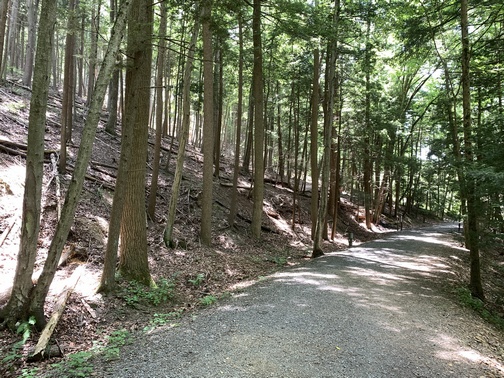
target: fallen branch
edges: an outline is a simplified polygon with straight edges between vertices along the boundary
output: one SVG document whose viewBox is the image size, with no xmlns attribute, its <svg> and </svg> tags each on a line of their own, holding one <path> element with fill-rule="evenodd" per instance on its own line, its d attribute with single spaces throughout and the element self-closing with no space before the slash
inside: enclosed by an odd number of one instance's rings
<svg viewBox="0 0 504 378">
<path fill-rule="evenodd" d="M 41 334 L 33 353 L 28 357 L 28 361 L 39 361 L 49 357 L 51 352 L 49 344 L 51 337 L 58 322 L 61 317 L 70 296 L 73 292 L 81 276 L 84 269 L 84 265 L 80 265 L 73 273 L 69 280 L 69 285 L 66 286 L 60 297 L 53 313 Z"/>
<path fill-rule="evenodd" d="M 9 234 L 13 228 L 16 223 L 18 219 L 18 218 L 16 215 L 11 221 L 7 228 L 4 230 L 0 237 L 0 247 L 1 247 L 7 238 Z"/>
</svg>

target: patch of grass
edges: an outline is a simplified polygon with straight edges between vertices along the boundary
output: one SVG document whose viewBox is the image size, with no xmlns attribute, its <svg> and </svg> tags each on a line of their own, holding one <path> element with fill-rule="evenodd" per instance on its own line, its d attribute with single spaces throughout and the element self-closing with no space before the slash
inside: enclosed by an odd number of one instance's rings
<svg viewBox="0 0 504 378">
<path fill-rule="evenodd" d="M 119 358 L 121 348 L 131 342 L 132 338 L 130 332 L 124 329 L 114 331 L 109 335 L 105 337 L 106 343 L 96 343 L 90 350 L 77 352 L 69 355 L 64 359 L 58 363 L 52 364 L 48 373 L 47 377 L 62 378 L 73 378 L 88 377 L 93 375 L 94 367 L 93 358 L 100 356 L 106 361 L 111 361 Z"/>
<path fill-rule="evenodd" d="M 200 304 L 207 306 L 210 305 L 214 304 L 218 299 L 218 298 L 212 295 L 207 295 L 199 299 Z"/>
<path fill-rule="evenodd" d="M 93 365 L 91 359 L 95 354 L 91 351 L 82 351 L 68 355 L 65 359 L 60 362 L 51 365 L 51 369 L 49 373 L 49 377 L 74 378 L 84 377 L 89 377 L 93 372 Z"/>
<path fill-rule="evenodd" d="M 183 310 L 178 310 L 168 313 L 165 314 L 161 313 L 162 314 L 155 313 L 150 321 L 148 326 L 144 327 L 144 332 L 149 332 L 154 329 L 165 325 L 171 322 L 175 319 L 180 318 L 182 315 Z M 171 325 L 175 325 L 177 324 L 173 324 Z"/>
<path fill-rule="evenodd" d="M 150 305 L 156 307 L 163 303 L 165 303 L 172 299 L 174 295 L 174 285 L 173 281 L 162 278 L 157 284 L 148 287 L 138 282 L 134 281 L 127 282 L 125 288 L 117 295 L 124 300 L 128 306 L 135 307 L 142 305 Z"/>
<path fill-rule="evenodd" d="M 504 320 L 498 315 L 494 313 L 486 308 L 484 302 L 478 298 L 474 298 L 471 294 L 470 290 L 465 287 L 460 287 L 456 289 L 459 300 L 463 305 L 470 308 L 480 315 L 486 321 L 495 325 L 504 330 Z"/>
<path fill-rule="evenodd" d="M 287 264 L 287 258 L 280 256 L 276 256 L 272 258 L 268 261 L 274 262 L 275 264 L 279 266 L 283 266 Z"/>
</svg>

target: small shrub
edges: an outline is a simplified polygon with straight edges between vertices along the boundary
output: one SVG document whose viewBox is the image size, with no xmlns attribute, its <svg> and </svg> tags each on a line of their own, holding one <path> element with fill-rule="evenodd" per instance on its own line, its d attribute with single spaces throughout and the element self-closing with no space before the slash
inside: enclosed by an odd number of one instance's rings
<svg viewBox="0 0 504 378">
<path fill-rule="evenodd" d="M 163 278 L 156 284 L 151 287 L 147 287 L 135 281 L 128 282 L 125 288 L 119 296 L 122 297 L 128 306 L 135 307 L 140 304 L 157 306 L 170 300 L 173 298 L 175 286 L 173 282 Z"/>
<path fill-rule="evenodd" d="M 89 377 L 93 372 L 93 365 L 90 360 L 94 353 L 90 351 L 81 351 L 67 356 L 66 359 L 58 363 L 52 365 L 52 371 L 49 376 L 51 377 L 72 378 Z"/>
<path fill-rule="evenodd" d="M 206 306 L 215 303 L 218 299 L 218 298 L 212 295 L 208 295 L 206 296 L 199 299 L 201 300 L 199 300 L 201 304 Z"/>
<path fill-rule="evenodd" d="M 478 298 L 474 298 L 471 294 L 470 290 L 465 287 L 461 287 L 455 290 L 459 298 L 459 301 L 465 306 L 470 308 L 479 314 L 482 318 L 491 323 L 497 326 L 502 329 L 504 329 L 504 319 L 497 315 L 493 313 L 485 307 L 484 303 Z"/>
<path fill-rule="evenodd" d="M 204 273 L 200 273 L 193 279 L 188 279 L 188 282 L 195 286 L 196 287 L 200 286 L 205 280 L 205 275 Z"/>
</svg>

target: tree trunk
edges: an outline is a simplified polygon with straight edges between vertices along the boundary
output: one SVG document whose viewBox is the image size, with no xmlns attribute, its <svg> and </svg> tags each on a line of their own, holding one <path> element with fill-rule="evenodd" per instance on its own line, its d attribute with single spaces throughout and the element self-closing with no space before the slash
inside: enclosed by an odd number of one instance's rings
<svg viewBox="0 0 504 378">
<path fill-rule="evenodd" d="M 470 284 L 471 294 L 479 299 L 484 300 L 484 296 L 481 278 L 479 249 L 478 212 L 479 202 L 476 194 L 474 179 L 466 176 L 464 182 L 464 192 L 467 203 L 467 227 L 468 245 L 470 252 Z M 473 142 L 471 118 L 470 87 L 470 50 L 468 12 L 468 0 L 461 0 L 461 28 L 462 50 L 462 80 L 463 114 L 464 146 L 464 152 L 466 159 L 466 163 L 469 169 L 473 169 Z"/>
<path fill-rule="evenodd" d="M 168 209 L 167 222 L 164 232 L 163 239 L 166 246 L 170 247 L 174 247 L 173 238 L 173 230 L 175 221 L 176 209 L 182 176 L 183 166 L 185 155 L 185 149 L 187 142 L 190 123 L 190 88 L 191 76 L 195 52 L 195 47 L 199 31 L 199 20 L 196 18 L 194 25 L 190 43 L 187 54 L 184 72 L 183 87 L 183 117 L 181 131 L 179 138 L 179 143 L 176 166 L 171 196 Z"/>
<path fill-rule="evenodd" d="M 259 239 L 261 234 L 264 190 L 264 162 L 263 158 L 264 142 L 264 111 L 263 65 L 262 52 L 261 23 L 261 0 L 254 0 L 253 5 L 253 23 L 252 21 L 254 54 L 253 77 L 254 111 L 255 124 L 254 131 L 254 177 L 253 200 L 253 207 L 251 229 L 253 238 Z"/>
<path fill-rule="evenodd" d="M 147 0 L 133 0 L 132 10 L 128 23 L 127 54 L 129 60 L 126 71 L 125 118 L 123 127 L 131 129 L 133 138 L 128 177 L 128 183 L 126 187 L 120 235 L 121 240 L 120 251 L 119 270 L 122 276 L 149 286 L 152 280 L 149 273 L 148 258 L 146 224 L 145 193 L 146 162 L 147 158 L 150 90 L 152 51 L 153 9 L 151 1 Z"/>
<path fill-rule="evenodd" d="M 159 31 L 159 42 L 157 62 L 156 91 L 156 106 L 155 121 L 156 125 L 153 164 L 152 176 L 148 201 L 148 211 L 149 217 L 153 220 L 155 220 L 155 215 L 156 199 L 158 187 L 158 180 L 160 165 L 161 146 L 163 122 L 163 112 L 164 108 L 163 99 L 163 80 L 165 67 L 165 51 L 166 39 L 165 41 L 167 23 L 166 8 L 166 3 L 160 3 L 161 11 L 161 15 Z"/>
<path fill-rule="evenodd" d="M 1 0 L 0 7 L 0 74 L 3 70 L 4 59 L 3 61 L 4 54 L 4 50 L 5 44 L 4 45 L 6 31 L 7 19 L 9 0 Z"/>
<path fill-rule="evenodd" d="M 119 59 L 114 70 L 112 77 L 109 84 L 108 91 L 108 102 L 107 109 L 109 114 L 105 128 L 106 132 L 112 135 L 116 135 L 117 114 L 118 110 L 119 84 L 119 76 L 120 64 L 121 60 L 119 56 Z M 116 0 L 110 0 L 110 23 L 112 24 L 115 20 L 116 16 L 115 15 L 117 7 Z"/>
<path fill-rule="evenodd" d="M 317 47 L 313 53 L 314 70 L 312 88 L 311 111 L 310 134 L 310 155 L 312 187 L 311 204 L 311 219 L 312 223 L 311 232 L 311 238 L 314 239 L 318 212 L 319 190 L 318 156 L 318 125 L 319 103 L 319 77 L 320 65 L 319 50 Z"/>
<path fill-rule="evenodd" d="M 33 71 L 33 66 L 35 46 L 36 36 L 36 31 L 37 11 L 38 1 L 32 0 L 26 0 L 26 6 L 28 25 L 28 36 L 26 52 L 24 72 L 22 81 L 24 86 L 30 87 Z"/>
<path fill-rule="evenodd" d="M 203 179 L 202 202 L 201 229 L 200 235 L 202 244 L 210 247 L 212 238 L 211 231 L 213 197 L 212 193 L 213 185 L 214 132 L 213 95 L 213 63 L 211 19 L 212 0 L 204 0 L 202 4 L 202 24 L 203 46 L 204 84 L 204 105 L 203 144 Z"/>
<path fill-rule="evenodd" d="M 59 172 L 62 174 L 66 173 L 66 145 L 70 138 L 71 132 L 73 125 L 73 111 L 74 89 L 74 69 L 75 37 L 75 16 L 74 12 L 76 7 L 75 0 L 70 0 L 68 5 L 69 9 L 67 24 L 67 32 L 65 46 L 65 55 L 64 76 L 62 101 L 61 124 L 60 152 L 59 163 Z"/>
<path fill-rule="evenodd" d="M 98 0 L 98 5 L 96 10 L 94 4 L 95 0 L 93 0 L 92 11 L 91 29 L 90 38 L 90 51 L 89 62 L 88 81 L 87 100 L 86 104 L 89 106 L 91 99 L 95 83 L 96 74 L 96 70 L 98 41 L 98 33 L 100 26 L 100 16 L 101 0 Z"/>
<path fill-rule="evenodd" d="M 32 296 L 30 306 L 30 312 L 35 315 L 42 314 L 45 300 L 56 271 L 58 263 L 72 223 L 84 181 L 87 168 L 92 151 L 92 146 L 95 138 L 108 81 L 109 81 L 122 37 L 127 13 L 131 4 L 130 0 L 123 0 L 121 12 L 111 32 L 111 37 L 102 63 L 95 90 L 92 97 L 81 138 L 81 142 L 73 174 L 65 198 L 60 220 L 57 225 L 56 230 L 50 245 L 47 259 Z"/>
<path fill-rule="evenodd" d="M 27 309 L 29 302 L 29 297 L 33 288 L 32 277 L 35 262 L 40 225 L 41 195 L 42 187 L 44 152 L 44 135 L 52 53 L 51 49 L 56 18 L 57 5 L 55 1 L 49 0 L 43 0 L 42 4 L 38 34 L 37 50 L 32 94 L 30 104 L 28 135 L 28 146 L 26 162 L 25 190 L 23 200 L 23 211 L 19 250 L 13 286 L 8 304 L 0 311 L 0 320 L 13 330 L 18 320 L 27 320 L 29 316 Z M 37 327 L 41 329 L 45 321 L 43 317 L 38 320 Z"/>
<path fill-rule="evenodd" d="M 325 83 L 324 110 L 324 148 L 321 169 L 321 181 L 320 202 L 315 231 L 315 236 L 311 258 L 321 257 L 323 253 L 321 246 L 324 232 L 327 237 L 326 217 L 327 219 L 327 205 L 329 188 L 330 172 L 330 164 L 331 146 L 333 123 L 334 95 L 335 84 L 334 81 L 336 76 L 335 73 L 337 54 L 337 32 L 336 32 L 328 42 L 327 49 Z M 332 24 L 337 31 L 338 25 L 340 3 L 339 0 L 335 0 L 335 5 Z"/>
<path fill-rule="evenodd" d="M 243 16 L 240 11 L 238 16 L 239 38 L 238 74 L 238 97 L 235 140 L 234 168 L 233 173 L 233 184 L 228 222 L 231 227 L 233 228 L 236 214 L 238 191 L 237 189 L 238 183 L 240 155 L 241 133 L 242 125 L 243 101 Z"/>
</svg>

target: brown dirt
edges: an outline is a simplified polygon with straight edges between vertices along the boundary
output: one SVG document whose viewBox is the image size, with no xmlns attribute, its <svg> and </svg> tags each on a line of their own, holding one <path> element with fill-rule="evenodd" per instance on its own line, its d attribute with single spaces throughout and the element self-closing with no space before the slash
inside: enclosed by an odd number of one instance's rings
<svg viewBox="0 0 504 378">
<path fill-rule="evenodd" d="M 65 282 L 77 266 L 85 264 L 85 272 L 69 302 L 55 332 L 54 339 L 66 355 L 88 349 L 116 329 L 140 330 L 147 326 L 156 314 L 165 314 L 176 311 L 185 313 L 201 306 L 200 299 L 209 295 L 217 298 L 235 289 L 246 285 L 287 265 L 296 264 L 311 253 L 309 205 L 309 193 L 301 195 L 297 207 L 296 226 L 292 229 L 292 189 L 267 183 L 265 197 L 264 231 L 260 241 L 253 240 L 248 232 L 252 206 L 249 189 L 240 189 L 237 225 L 231 229 L 226 222 L 231 190 L 229 186 L 233 167 L 227 159 L 222 159 L 220 177 L 214 180 L 213 244 L 211 248 L 203 248 L 198 241 L 200 210 L 202 155 L 192 147 L 188 147 L 175 227 L 178 248 L 169 249 L 164 246 L 162 237 L 173 175 L 176 150 L 172 153 L 169 171 L 160 175 L 155 219 L 148 221 L 149 262 L 152 276 L 156 282 L 166 279 L 174 284 L 174 297 L 168 302 L 155 306 L 131 302 L 131 293 L 123 282 L 117 295 L 106 297 L 95 294 L 101 272 L 112 194 L 108 187 L 114 185 L 115 170 L 92 163 L 87 173 L 96 179 L 86 181 L 72 230 L 64 251 L 69 257 L 66 263 L 59 269 L 46 304 L 46 314 L 50 314 Z M 7 235 L 0 250 L 0 294 L 11 286 L 16 264 L 24 179 L 24 159 L 18 155 L 0 150 L 0 235 Z M 28 124 L 29 91 L 11 83 L 0 88 L 0 142 L 6 140 L 26 144 Z M 36 272 L 42 268 L 56 222 L 56 205 L 55 182 L 52 178 L 50 164 L 45 164 L 42 222 L 36 266 Z M 337 239 L 325 243 L 324 248 L 331 251 L 347 248 L 346 233 L 353 232 L 358 243 L 377 238 L 387 230 L 381 227 L 369 232 L 352 218 L 356 209 L 346 198 L 341 205 L 341 222 Z M 92 157 L 93 162 L 117 166 L 121 138 L 105 133 L 103 121 L 99 127 Z M 54 92 L 50 98 L 45 144 L 46 149 L 57 150 L 59 145 L 59 121 L 60 95 Z M 502 277 L 503 265 L 495 265 L 486 289 L 496 310 L 504 314 L 501 291 L 503 282 L 492 277 Z M 74 163 L 78 149 L 83 107 L 79 101 L 77 120 L 73 140 L 68 149 L 70 167 Z M 0 356 L 8 355 L 19 337 L 5 330 L 0 333 Z M 22 368 L 36 366 L 18 359 L 12 364 L 0 366 L 0 376 L 18 376 Z M 461 286 L 466 280 L 467 261 L 462 262 L 453 268 L 459 273 Z M 33 348 L 38 336 L 35 331 L 21 351 L 24 356 Z M 499 250 L 489 251 L 488 261 L 502 261 L 502 243 Z M 241 175 L 240 186 L 250 186 L 249 176 Z M 68 173 L 62 177 L 63 189 L 71 177 Z M 163 147 L 170 148 L 170 138 L 163 140 Z M 148 194 L 150 175 L 149 168 L 146 189 Z M 168 156 L 164 151 L 163 164 Z M 43 369 L 46 362 L 37 364 Z"/>
</svg>

